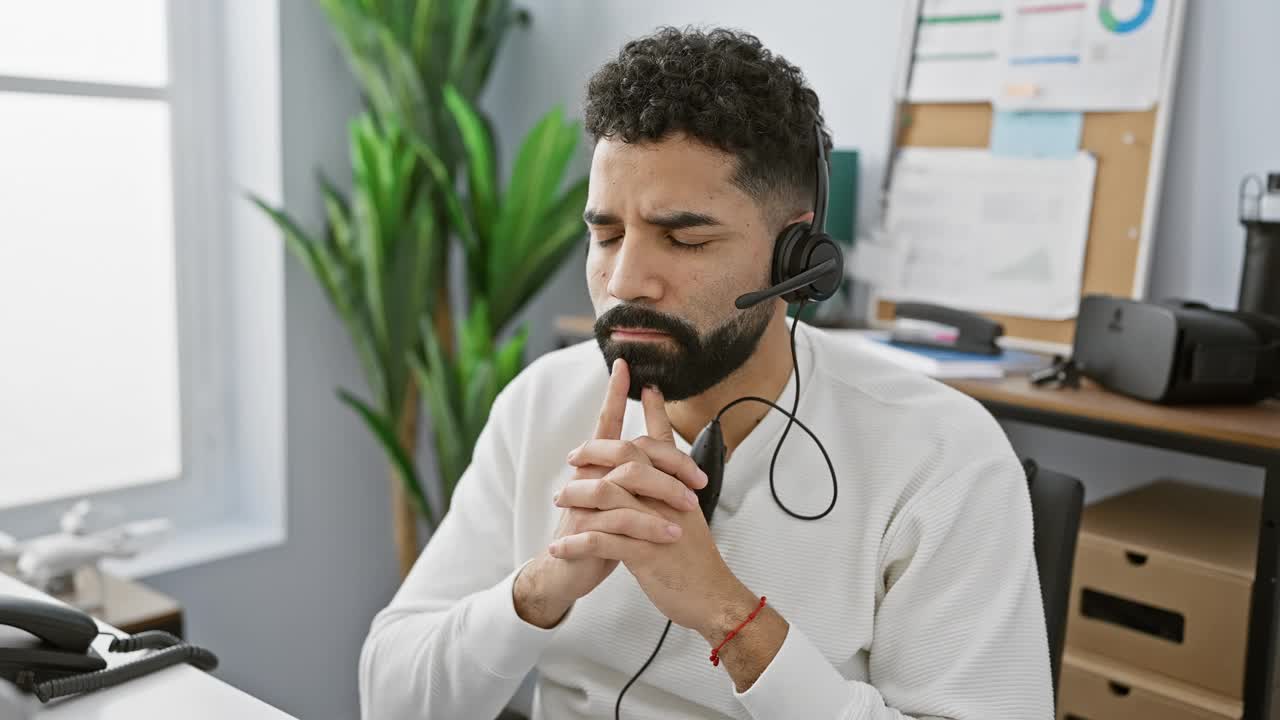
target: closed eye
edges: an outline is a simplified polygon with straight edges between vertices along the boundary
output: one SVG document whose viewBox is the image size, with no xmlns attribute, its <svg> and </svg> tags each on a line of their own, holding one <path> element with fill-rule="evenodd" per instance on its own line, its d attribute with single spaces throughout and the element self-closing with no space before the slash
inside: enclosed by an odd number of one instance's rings
<svg viewBox="0 0 1280 720">
<path fill-rule="evenodd" d="M 668 235 L 667 238 L 672 247 L 676 248 L 678 250 L 695 252 L 705 250 L 705 246 L 709 244 L 710 241 L 695 244 L 691 243 L 685 243 L 678 240 L 672 236 Z"/>
</svg>

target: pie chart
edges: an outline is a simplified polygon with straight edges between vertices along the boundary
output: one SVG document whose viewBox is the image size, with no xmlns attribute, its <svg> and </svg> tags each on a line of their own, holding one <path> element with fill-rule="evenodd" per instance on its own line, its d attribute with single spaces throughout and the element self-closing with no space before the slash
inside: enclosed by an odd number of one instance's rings
<svg viewBox="0 0 1280 720">
<path fill-rule="evenodd" d="M 1143 26 L 1151 17 L 1154 10 L 1155 0 L 1140 0 L 1140 6 L 1133 10 L 1134 2 L 1117 3 L 1113 0 L 1102 0 L 1099 7 L 1099 18 L 1103 26 L 1108 30 L 1116 34 L 1125 34 L 1133 32 Z M 1113 6 L 1119 4 L 1129 6 L 1126 12 L 1118 12 Z"/>
</svg>

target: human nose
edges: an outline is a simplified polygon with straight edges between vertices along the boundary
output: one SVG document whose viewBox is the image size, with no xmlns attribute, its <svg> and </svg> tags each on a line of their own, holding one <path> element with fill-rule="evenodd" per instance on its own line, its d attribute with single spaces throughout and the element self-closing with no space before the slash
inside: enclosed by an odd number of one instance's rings
<svg viewBox="0 0 1280 720">
<path fill-rule="evenodd" d="M 661 299 L 663 286 L 662 278 L 657 272 L 657 260 L 654 253 L 646 252 L 642 241 L 624 239 L 620 244 L 620 248 L 613 258 L 613 266 L 607 288 L 610 295 L 618 300 L 630 302 L 642 300 L 655 301 Z"/>
</svg>

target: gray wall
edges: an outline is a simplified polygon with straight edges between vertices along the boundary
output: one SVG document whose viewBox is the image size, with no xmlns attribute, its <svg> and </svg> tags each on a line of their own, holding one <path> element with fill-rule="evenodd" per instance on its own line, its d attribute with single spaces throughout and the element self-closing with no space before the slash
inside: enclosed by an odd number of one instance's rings
<svg viewBox="0 0 1280 720">
<path fill-rule="evenodd" d="M 358 419 L 335 399 L 337 385 L 364 393 L 357 363 L 343 330 L 308 272 L 290 257 L 286 262 L 287 541 L 280 547 L 145 579 L 150 585 L 179 599 L 185 608 L 190 639 L 214 649 L 221 659 L 219 677 L 296 716 L 309 719 L 350 718 L 357 716 L 356 663 L 369 620 L 387 601 L 399 582 L 389 527 L 388 486 L 382 457 Z M 282 0 L 280 10 L 284 205 L 307 226 L 319 227 L 323 216 L 312 172 L 320 166 L 337 182 L 350 176 L 344 137 L 346 120 L 359 109 L 359 98 L 319 11 L 311 0 Z"/>
<path fill-rule="evenodd" d="M 354 717 L 358 649 L 370 618 L 389 598 L 397 583 L 390 534 L 383 460 L 363 429 L 333 398 L 333 386 L 363 389 L 346 337 L 310 277 L 291 259 L 287 264 L 288 541 L 283 547 L 148 579 L 185 603 L 192 639 L 215 646 L 224 661 L 221 677 L 302 718 Z M 805 70 L 824 101 L 837 144 L 863 150 L 862 188 L 876 189 L 883 170 L 889 113 L 888 99 L 898 15 L 896 3 L 793 1 L 784 7 L 720 0 L 692 3 L 663 0 L 643 3 L 530 0 L 533 27 L 512 33 L 485 100 L 499 128 L 505 157 L 510 158 L 523 131 L 553 103 L 564 103 L 578 116 L 583 84 L 590 72 L 626 40 L 658 25 L 703 22 L 745 27 Z M 1272 119 L 1280 116 L 1280 101 L 1269 68 L 1267 32 L 1280 25 L 1280 5 L 1259 0 L 1217 4 L 1191 3 L 1152 281 L 1154 295 L 1187 294 L 1227 306 L 1235 301 L 1241 238 L 1234 221 L 1234 191 L 1241 173 L 1280 167 L 1280 138 Z M 308 0 L 281 1 L 285 204 L 315 226 L 321 217 L 311 173 L 318 164 L 337 180 L 346 176 L 345 120 L 358 109 L 358 98 L 318 12 Z M 1173 474 L 1244 489 L 1257 488 L 1257 474 L 1248 469 L 1010 424 L 1014 444 L 1050 465 L 1087 478 L 1091 500 L 1158 475 Z M 579 259 L 574 258 L 524 316 L 533 328 L 532 352 L 549 349 L 554 314 L 590 311 Z M 870 223 L 878 216 L 873 192 L 863 192 L 859 216 Z M 576 166 L 586 172 L 585 147 Z"/>
<path fill-rule="evenodd" d="M 1242 0 L 1226 3 L 1208 3 L 1191 1 L 1183 50 L 1159 224 L 1150 293 L 1152 297 L 1189 296 L 1222 307 L 1235 308 L 1243 251 L 1243 232 L 1236 220 L 1238 183 L 1245 174 L 1280 170 L 1280 86 L 1274 73 L 1276 32 L 1280 25 L 1280 4 L 1271 0 Z"/>
</svg>

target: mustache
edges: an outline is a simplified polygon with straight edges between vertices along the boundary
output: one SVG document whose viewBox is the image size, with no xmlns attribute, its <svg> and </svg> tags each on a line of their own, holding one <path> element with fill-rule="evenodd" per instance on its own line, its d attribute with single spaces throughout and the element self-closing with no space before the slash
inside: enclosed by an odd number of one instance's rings
<svg viewBox="0 0 1280 720">
<path fill-rule="evenodd" d="M 696 346 L 699 336 L 693 325 L 683 319 L 639 305 L 629 304 L 614 306 L 597 318 L 594 325 L 594 333 L 599 340 L 608 340 L 611 332 L 620 327 L 652 330 L 669 334 L 677 344 L 686 347 Z"/>
</svg>

